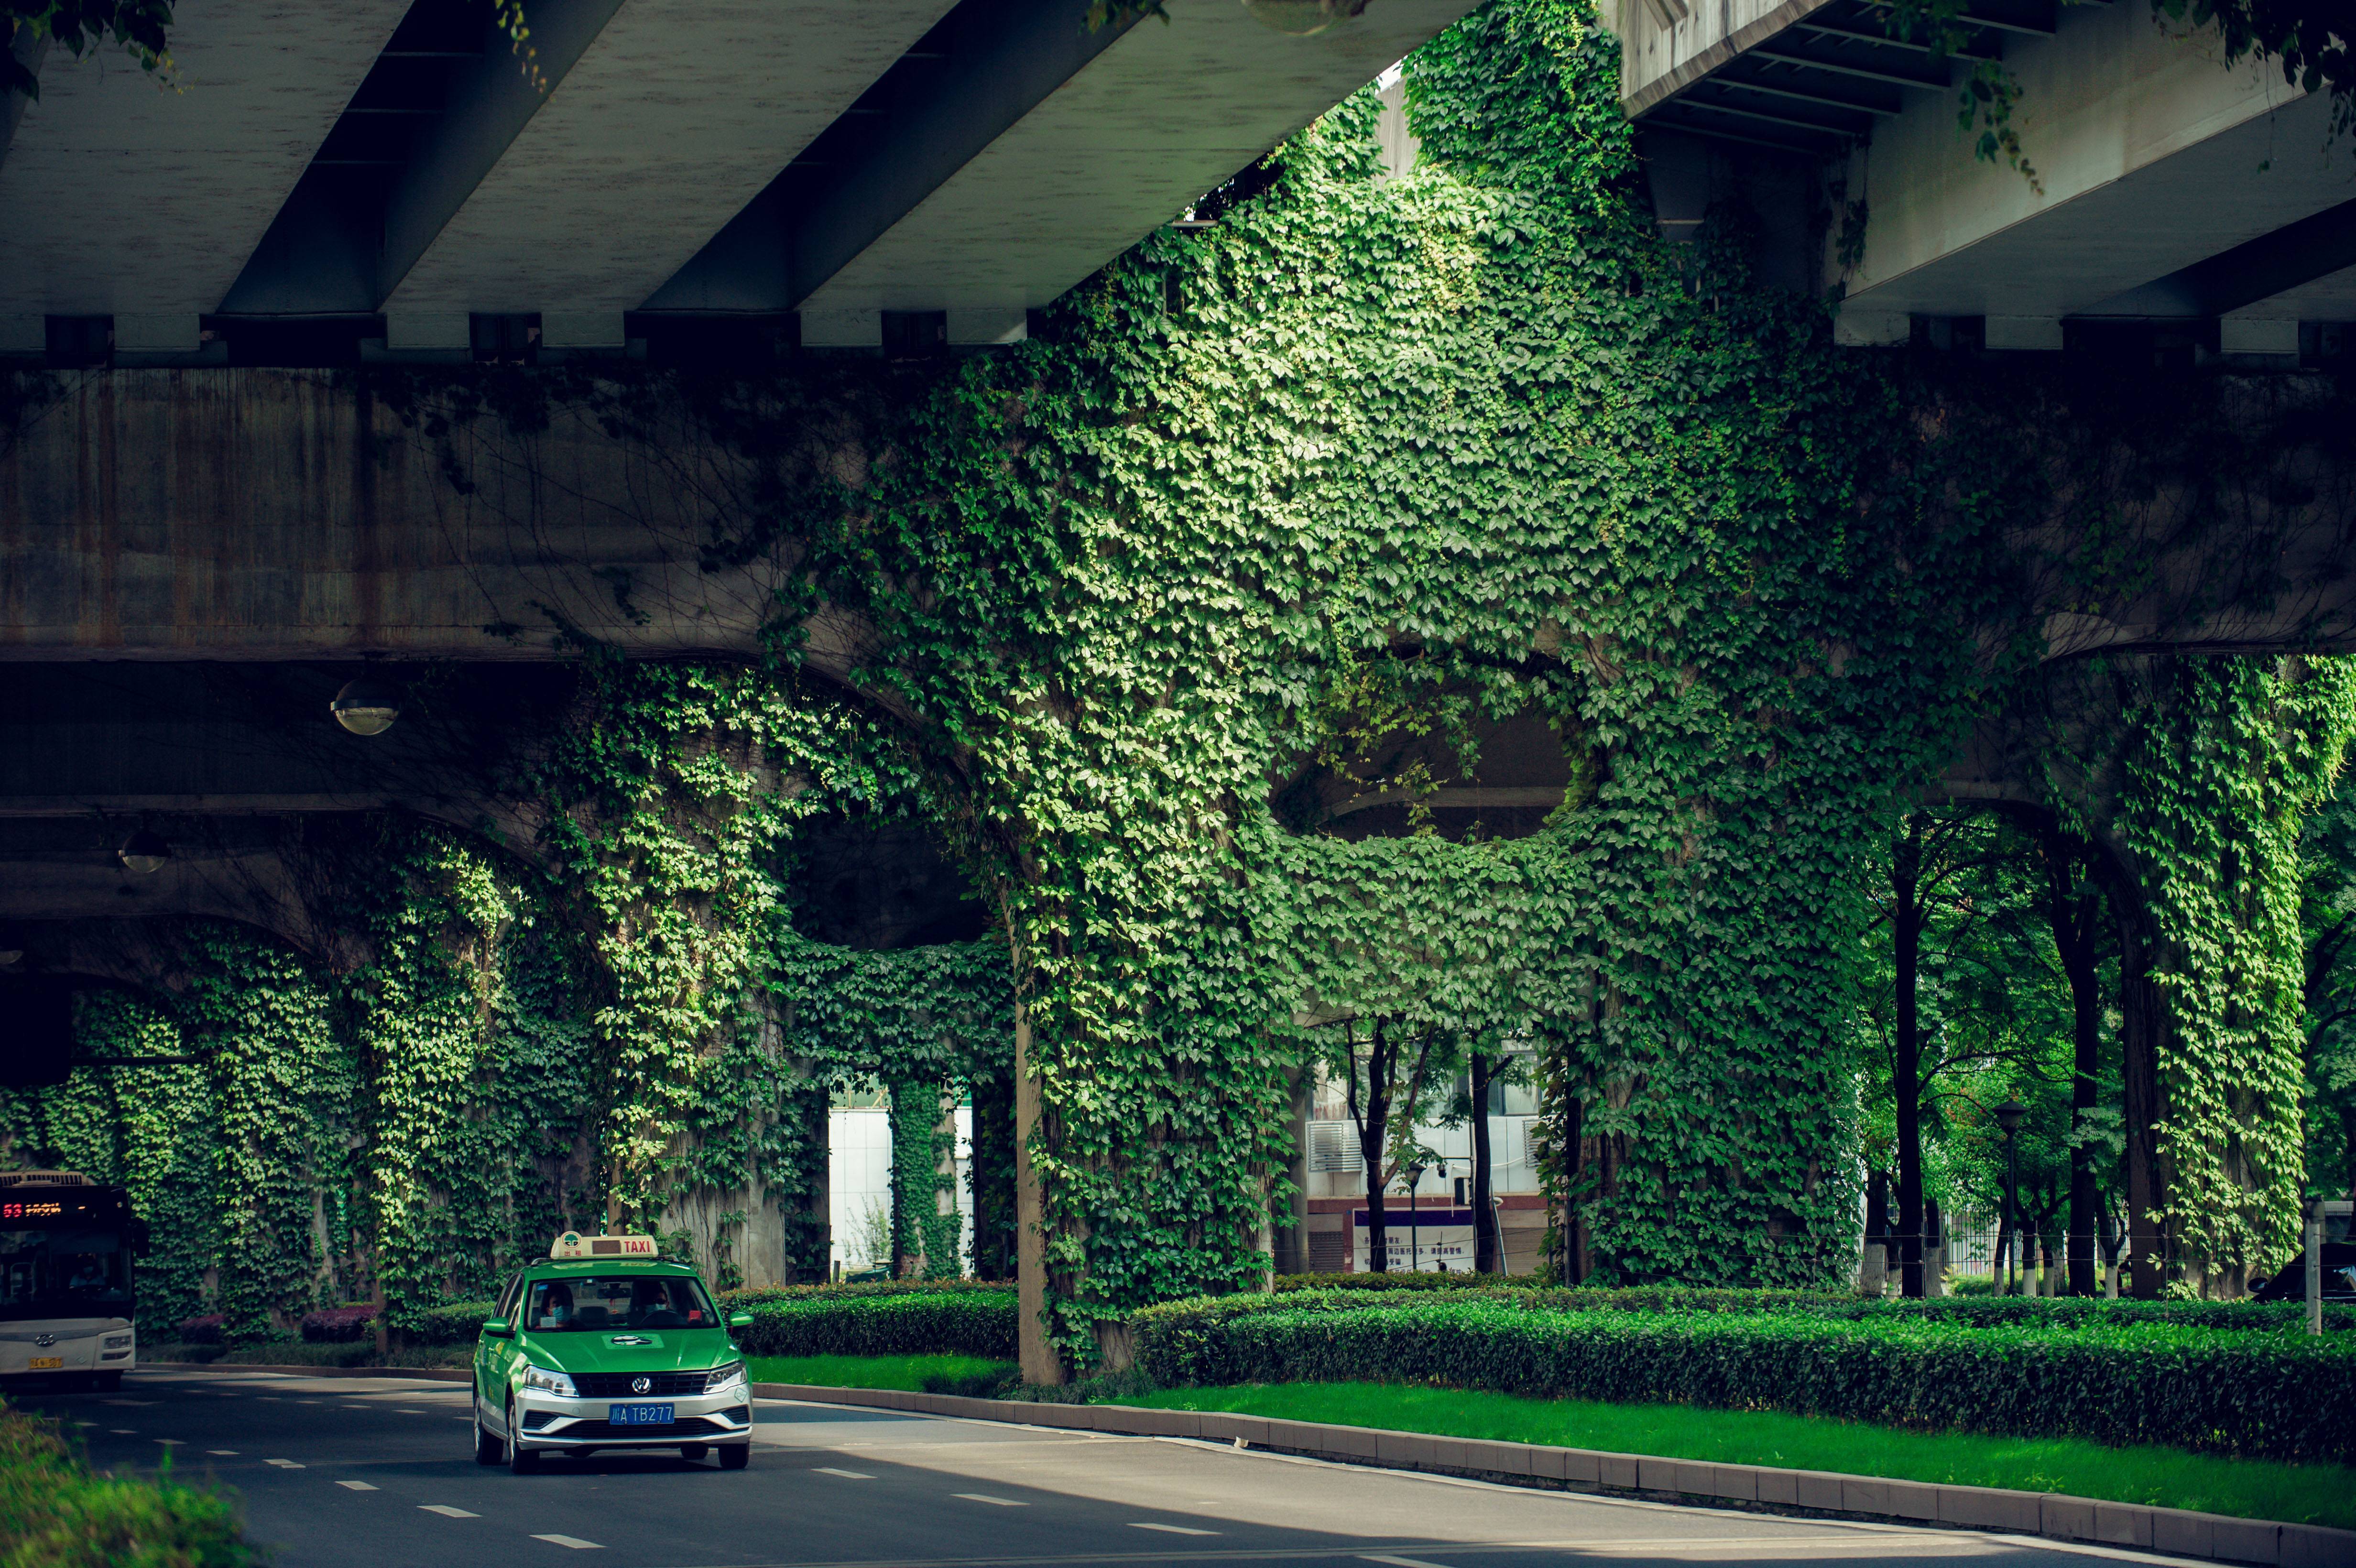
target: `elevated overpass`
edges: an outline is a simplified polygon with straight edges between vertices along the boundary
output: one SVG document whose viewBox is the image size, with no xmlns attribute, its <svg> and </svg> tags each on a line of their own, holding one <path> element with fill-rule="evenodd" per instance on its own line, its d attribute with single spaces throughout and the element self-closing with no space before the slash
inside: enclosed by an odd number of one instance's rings
<svg viewBox="0 0 2356 1568">
<path fill-rule="evenodd" d="M 0 137 L 0 356 L 74 365 L 331 364 L 348 362 L 884 347 L 990 345 L 1023 336 L 1027 310 L 1044 305 L 1464 13 L 1472 0 L 1385 0 L 1306 37 L 1277 32 L 1239 0 L 1167 0 L 1168 17 L 1086 27 L 1087 0 L 534 0 L 528 64 L 496 26 L 487 0 L 360 0 L 294 8 L 257 0 L 183 0 L 172 40 L 178 78 L 163 89 L 120 55 L 21 51 L 38 69 L 39 100 L 8 95 Z"/>
<path fill-rule="evenodd" d="M 2330 133 L 2329 101 L 2286 84 L 2275 62 L 2227 64 L 2215 31 L 2158 23 L 2146 1 L 1968 0 L 1961 48 L 1946 55 L 1891 37 L 1876 0 L 1621 0 L 1614 23 L 1623 40 L 1622 104 L 1639 126 L 1663 222 L 1674 232 L 1697 226 L 1710 202 L 1742 193 L 1762 209 L 1797 192 L 1814 227 L 1782 237 L 1803 254 L 1786 266 L 1799 285 L 1840 294 L 1843 339 L 1862 346 L 1909 341 L 2001 352 L 2119 347 L 2181 363 L 2220 357 L 2254 369 L 2340 362 L 2343 324 L 2356 319 L 2356 149 Z M 2022 90 L 2012 121 L 2033 176 L 1977 157 L 1957 123 L 1958 93 L 1980 61 L 1998 62 Z"/>
</svg>

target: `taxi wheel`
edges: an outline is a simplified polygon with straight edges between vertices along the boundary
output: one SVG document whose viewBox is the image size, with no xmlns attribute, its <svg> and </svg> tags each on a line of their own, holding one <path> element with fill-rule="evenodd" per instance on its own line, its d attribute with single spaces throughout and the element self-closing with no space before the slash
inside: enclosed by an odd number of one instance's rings
<svg viewBox="0 0 2356 1568">
<path fill-rule="evenodd" d="M 706 1456 L 707 1445 L 701 1444 L 689 1444 L 680 1445 L 680 1454 L 682 1460 L 692 1463 L 700 1461 Z"/>
<path fill-rule="evenodd" d="M 498 1465 L 504 1460 L 504 1445 L 501 1440 L 491 1435 L 483 1424 L 479 1395 L 473 1400 L 474 1414 L 475 1457 L 478 1465 L 487 1467 Z"/>
<path fill-rule="evenodd" d="M 524 1475 L 535 1473 L 539 1467 L 540 1456 L 537 1452 L 524 1448 L 512 1435 L 516 1430 L 516 1419 L 513 1406 L 511 1402 L 507 1407 L 507 1425 L 511 1435 L 507 1445 L 507 1455 L 509 1468 L 512 1474 Z"/>
<path fill-rule="evenodd" d="M 742 1470 L 747 1467 L 750 1455 L 750 1444 L 723 1445 L 717 1450 L 721 1468 L 724 1470 Z"/>
</svg>

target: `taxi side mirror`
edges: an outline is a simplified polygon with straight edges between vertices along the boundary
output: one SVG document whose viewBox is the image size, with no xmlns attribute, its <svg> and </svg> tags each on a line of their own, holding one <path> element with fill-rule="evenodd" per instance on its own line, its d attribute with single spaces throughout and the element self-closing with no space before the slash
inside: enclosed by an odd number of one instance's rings
<svg viewBox="0 0 2356 1568">
<path fill-rule="evenodd" d="M 728 1315 L 727 1326 L 732 1328 L 748 1328 L 755 1323 L 754 1315 L 746 1312 L 738 1312 Z"/>
<path fill-rule="evenodd" d="M 481 1332 L 484 1337 L 503 1339 L 514 1337 L 515 1329 L 509 1320 L 501 1318 L 492 1318 L 482 1322 Z"/>
</svg>

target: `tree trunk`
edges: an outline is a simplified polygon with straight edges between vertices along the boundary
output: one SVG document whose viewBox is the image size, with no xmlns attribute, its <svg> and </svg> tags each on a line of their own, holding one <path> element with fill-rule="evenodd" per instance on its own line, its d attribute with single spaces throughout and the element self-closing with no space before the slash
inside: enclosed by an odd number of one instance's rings
<svg viewBox="0 0 2356 1568">
<path fill-rule="evenodd" d="M 1923 1294 L 1922 1264 L 1922 1200 L 1920 1099 L 1920 1039 L 1917 987 L 1923 913 L 1920 884 L 1923 817 L 1910 817 L 1905 837 L 1894 842 L 1892 920 L 1896 988 L 1892 1072 L 1898 1163 L 1897 1221 L 1901 1296 L 1920 1299 Z"/>
<path fill-rule="evenodd" d="M 1018 997 L 1015 1004 L 1014 1111 L 1015 1211 L 1018 1264 L 1018 1349 L 1023 1379 L 1032 1384 L 1060 1385 L 1068 1380 L 1061 1352 L 1048 1340 L 1044 1317 L 1046 1285 L 1044 1194 L 1030 1150 L 1039 1131 L 1043 1111 L 1039 1086 L 1032 1067 L 1032 1039 L 1028 1010 Z"/>
<path fill-rule="evenodd" d="M 2128 1272 L 2134 1297 L 2155 1300 L 2163 1294 L 2166 1274 L 2165 1236 L 2159 1215 L 2166 1200 L 2158 1158 L 2156 1125 L 2159 1115 L 2158 1053 L 2161 1032 L 2167 1027 L 2163 1001 L 2152 973 L 2154 955 L 2139 932 L 2125 933 L 2122 959 L 2122 1029 L 2125 1143 L 2128 1215 Z"/>
<path fill-rule="evenodd" d="M 1583 1126 L 1583 1101 L 1574 1094 L 1566 1094 L 1562 1109 L 1562 1181 L 1558 1232 L 1562 1254 L 1562 1281 L 1576 1286 L 1587 1283 L 1590 1262 L 1585 1227 L 1580 1211 L 1579 1201 L 1586 1171 L 1586 1142 Z"/>
<path fill-rule="evenodd" d="M 1474 1271 L 1483 1275 L 1504 1274 L 1502 1247 L 1492 1200 L 1492 1153 L 1488 1110 L 1490 1093 L 1491 1063 L 1486 1055 L 1475 1049 L 1470 1055 L 1470 1075 L 1472 1156 L 1471 1191 L 1475 1244 Z"/>
<path fill-rule="evenodd" d="M 2041 837 L 2049 885 L 2049 918 L 2056 949 L 2071 989 L 2073 1010 L 2072 1129 L 2083 1134 L 2097 1104 L 2101 1009 L 2096 940 L 2098 895 L 2077 876 L 2079 848 L 2059 832 L 2049 828 Z M 2072 1148 L 2065 1250 L 2071 1295 L 2090 1297 L 2099 1293 L 2094 1239 L 2100 1217 L 2094 1149 L 2083 1137 Z"/>
<path fill-rule="evenodd" d="M 983 1280 L 1001 1281 L 1015 1279 L 1017 1242 L 1014 1211 L 1014 1087 L 1010 1082 L 986 1078 L 973 1084 L 973 1147 L 970 1174 L 974 1208 L 972 1248 L 975 1275 Z"/>
<path fill-rule="evenodd" d="M 1384 1163 L 1389 1110 L 1390 1049 L 1382 1019 L 1377 1019 L 1374 1024 L 1368 1058 L 1367 1093 L 1358 1125 L 1369 1221 L 1369 1273 L 1383 1274 L 1388 1271 L 1384 1201 L 1387 1184 Z"/>
<path fill-rule="evenodd" d="M 1308 1274 L 1308 1189 L 1310 1183 L 1309 1126 L 1315 1088 L 1315 1072 L 1310 1067 L 1287 1070 L 1290 1128 L 1293 1145 L 1288 1174 L 1293 1189 L 1281 1216 L 1270 1213 L 1275 1225 L 1272 1252 L 1275 1274 Z"/>
<path fill-rule="evenodd" d="M 1860 1289 L 1869 1296 L 1879 1296 L 1887 1286 L 1888 1259 L 1885 1245 L 1889 1210 L 1889 1184 L 1887 1173 L 1878 1169 L 1869 1172 L 1865 1236 L 1859 1276 Z"/>
</svg>

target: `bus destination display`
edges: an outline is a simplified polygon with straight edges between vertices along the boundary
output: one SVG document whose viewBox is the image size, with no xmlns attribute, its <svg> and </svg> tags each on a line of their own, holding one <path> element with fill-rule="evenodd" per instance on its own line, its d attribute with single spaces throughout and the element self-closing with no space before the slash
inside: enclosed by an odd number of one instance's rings
<svg viewBox="0 0 2356 1568">
<path fill-rule="evenodd" d="M 62 1218 L 70 1212 L 80 1212 L 87 1206 L 79 1202 L 70 1206 L 62 1201 L 54 1200 L 10 1200 L 0 1202 L 0 1223 L 30 1220 Z"/>
</svg>

